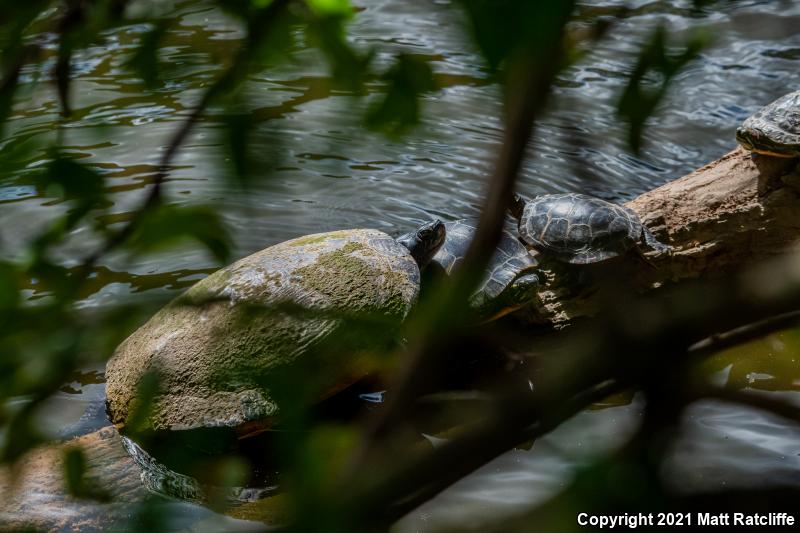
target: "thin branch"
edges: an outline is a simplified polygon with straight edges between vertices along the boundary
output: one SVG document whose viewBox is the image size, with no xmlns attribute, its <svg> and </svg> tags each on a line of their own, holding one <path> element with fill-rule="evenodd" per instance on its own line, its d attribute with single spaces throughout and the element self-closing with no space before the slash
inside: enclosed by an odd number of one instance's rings
<svg viewBox="0 0 800 533">
<path fill-rule="evenodd" d="M 693 357 L 704 358 L 729 348 L 763 337 L 768 334 L 797 325 L 800 320 L 800 311 L 793 311 L 764 319 L 760 321 L 737 328 L 724 333 L 713 335 L 696 343 L 689 348 L 689 352 Z"/>
<path fill-rule="evenodd" d="M 478 282 L 500 239 L 504 221 L 529 140 L 532 138 L 535 120 L 545 106 L 549 90 L 562 60 L 561 33 L 558 37 L 537 50 L 528 49 L 518 56 L 509 60 L 506 90 L 506 126 L 476 231 L 460 267 L 442 288 L 427 313 L 420 313 L 429 320 L 416 322 L 417 339 L 403 356 L 406 362 L 401 368 L 391 389 L 393 393 L 383 412 L 365 432 L 365 436 L 351 459 L 346 478 L 351 478 L 364 466 L 371 447 L 384 438 L 403 418 L 407 410 L 426 382 L 426 376 L 436 375 L 443 346 L 468 320 L 468 295 Z M 553 24 L 565 23 L 565 21 L 554 20 Z M 569 14 L 571 8 L 565 8 L 563 12 Z"/>
<path fill-rule="evenodd" d="M 159 162 L 158 170 L 154 177 L 150 191 L 137 209 L 132 219 L 122 228 L 111 236 L 96 250 L 81 262 L 84 272 L 88 272 L 100 258 L 126 241 L 138 227 L 146 213 L 157 206 L 161 199 L 163 185 L 168 176 L 173 158 L 184 143 L 196 124 L 212 102 L 236 84 L 244 73 L 247 65 L 257 51 L 264 38 L 269 34 L 273 25 L 292 0 L 275 0 L 259 12 L 252 21 L 248 21 L 251 30 L 229 66 L 206 91 L 200 100 L 173 134 Z"/>
</svg>

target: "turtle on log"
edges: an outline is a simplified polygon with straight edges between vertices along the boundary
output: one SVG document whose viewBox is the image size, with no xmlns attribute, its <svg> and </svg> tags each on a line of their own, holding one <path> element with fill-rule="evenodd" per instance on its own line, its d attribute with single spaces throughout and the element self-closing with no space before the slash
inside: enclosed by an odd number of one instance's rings
<svg viewBox="0 0 800 533">
<path fill-rule="evenodd" d="M 482 320 L 487 321 L 499 318 L 523 307 L 535 298 L 539 280 L 536 271 L 538 263 L 519 240 L 509 230 L 504 230 L 499 243 L 488 265 L 484 276 L 470 298 L 470 305 Z M 471 220 L 465 219 L 446 223 L 446 241 L 433 258 L 432 262 L 440 267 L 446 274 L 450 274 L 461 263 L 474 236 L 477 224 Z"/>
<path fill-rule="evenodd" d="M 761 109 L 745 120 L 737 130 L 736 135 L 737 140 L 743 147 L 756 153 L 779 157 L 800 157 L 800 90 L 785 95 Z"/>
<path fill-rule="evenodd" d="M 387 347 L 418 296 L 421 270 L 445 240 L 444 224 L 437 219 L 402 237 L 403 244 L 377 229 L 356 229 L 316 234 L 293 239 L 262 250 L 206 277 L 157 313 L 119 346 L 107 364 L 107 407 L 111 422 L 123 429 L 134 424 L 137 431 L 180 430 L 227 427 L 244 436 L 270 427 L 281 410 L 275 391 L 292 391 L 298 401 L 323 399 L 363 378 L 371 369 L 370 355 Z M 147 389 L 150 378 L 158 385 Z"/>
<path fill-rule="evenodd" d="M 540 252 L 563 262 L 574 264 L 591 264 L 616 257 L 632 249 L 640 251 L 644 248 L 661 253 L 670 253 L 671 247 L 658 241 L 655 237 L 641 222 L 638 216 L 630 209 L 592 196 L 576 193 L 540 195 L 528 202 L 518 195 L 514 196 L 511 208 L 512 215 L 519 220 L 519 236 L 522 241 Z"/>
</svg>

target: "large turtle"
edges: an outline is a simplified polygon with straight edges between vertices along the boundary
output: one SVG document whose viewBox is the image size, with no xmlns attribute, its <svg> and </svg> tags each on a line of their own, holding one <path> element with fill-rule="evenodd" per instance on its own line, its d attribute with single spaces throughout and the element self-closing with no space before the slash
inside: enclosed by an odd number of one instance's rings
<svg viewBox="0 0 800 533">
<path fill-rule="evenodd" d="M 800 157 L 800 91 L 795 91 L 782 97 L 762 108 L 745 120 L 743 124 L 737 129 L 736 136 L 739 143 L 747 149 L 757 153 L 781 157 Z"/>
<path fill-rule="evenodd" d="M 366 228 L 311 235 L 283 242 L 247 257 L 206 277 L 161 310 L 119 346 L 107 365 L 107 405 L 111 422 L 124 428 L 132 419 L 149 375 L 157 375 L 159 386 L 151 400 L 146 421 L 137 420 L 137 430 L 175 430 L 232 426 L 240 435 L 268 427 L 280 410 L 273 387 L 289 387 L 291 391 L 314 390 L 320 400 L 362 378 L 369 370 L 367 355 L 388 341 L 417 299 L 421 270 L 445 240 L 444 224 L 436 220 L 401 238 L 404 246 L 383 232 Z M 300 372 L 301 382 L 286 383 L 286 377 Z"/>
<path fill-rule="evenodd" d="M 538 264 L 528 251 L 512 233 L 504 229 L 499 243 L 487 267 L 485 275 L 470 298 L 470 303 L 480 317 L 488 321 L 512 312 L 526 305 L 534 299 L 539 282 L 539 278 L 535 272 Z M 474 221 L 465 219 L 446 223 L 446 241 L 431 261 L 449 274 L 461 263 L 474 236 L 476 226 Z"/>
<path fill-rule="evenodd" d="M 575 193 L 541 195 L 528 202 L 516 194 L 511 207 L 512 215 L 519 220 L 519 236 L 526 244 L 561 261 L 574 264 L 586 264 L 598 262 L 618 256 L 633 248 L 640 250 L 644 247 L 663 253 L 669 252 L 671 247 L 658 241 L 644 225 L 633 211 L 627 208 L 592 196 Z"/>
</svg>

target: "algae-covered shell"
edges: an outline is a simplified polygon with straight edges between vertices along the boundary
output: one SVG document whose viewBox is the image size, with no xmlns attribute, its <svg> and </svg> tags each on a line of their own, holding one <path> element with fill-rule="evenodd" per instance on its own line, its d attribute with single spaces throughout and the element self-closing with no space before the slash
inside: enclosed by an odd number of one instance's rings
<svg viewBox="0 0 800 533">
<path fill-rule="evenodd" d="M 281 410 L 271 390 L 291 376 L 302 381 L 288 386 L 307 387 L 312 381 L 321 399 L 360 379 L 368 372 L 367 355 L 391 337 L 418 297 L 420 272 L 408 250 L 382 231 L 358 229 L 316 234 L 284 242 L 247 257 L 203 279 L 155 315 L 120 345 L 106 367 L 108 408 L 112 423 L 125 425 L 134 411 L 144 376 L 155 372 L 159 384 L 143 429 L 182 429 L 239 425 L 272 418 Z"/>
</svg>

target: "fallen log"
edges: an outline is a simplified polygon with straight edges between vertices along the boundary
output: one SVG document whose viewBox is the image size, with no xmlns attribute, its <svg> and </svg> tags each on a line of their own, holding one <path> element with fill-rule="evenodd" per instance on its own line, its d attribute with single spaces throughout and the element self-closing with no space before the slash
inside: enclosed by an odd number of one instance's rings
<svg viewBox="0 0 800 533">
<path fill-rule="evenodd" d="M 673 246 L 673 254 L 647 254 L 644 261 L 636 261 L 630 256 L 594 265 L 577 267 L 560 264 L 534 252 L 542 264 L 544 282 L 539 293 L 539 302 L 522 315 L 523 319 L 560 328 L 581 317 L 591 316 L 609 295 L 597 290 L 597 278 L 611 279 L 614 291 L 631 289 L 640 292 L 687 279 L 720 275 L 788 251 L 797 245 L 800 234 L 800 177 L 797 159 L 781 158 L 753 154 L 740 147 L 719 159 L 687 175 L 645 193 L 625 204 L 637 213 L 648 228 L 662 241 Z"/>
<path fill-rule="evenodd" d="M 136 505 L 144 501 L 148 494 L 141 482 L 139 468 L 123 448 L 120 436 L 114 428 L 107 427 L 63 444 L 48 445 L 31 451 L 11 467 L 0 470 L 0 530 L 25 530 L 33 528 L 44 531 L 99 530 L 111 528 L 121 528 L 127 525 Z M 71 448 L 78 448 L 82 450 L 86 460 L 85 480 L 106 493 L 106 497 L 101 499 L 81 499 L 70 495 L 66 488 L 63 462 L 64 452 Z"/>
</svg>

